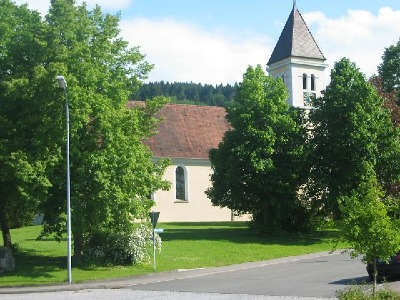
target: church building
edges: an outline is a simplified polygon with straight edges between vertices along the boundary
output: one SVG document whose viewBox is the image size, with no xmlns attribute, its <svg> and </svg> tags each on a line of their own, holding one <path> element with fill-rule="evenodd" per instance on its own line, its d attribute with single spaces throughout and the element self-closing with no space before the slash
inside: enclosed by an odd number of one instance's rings
<svg viewBox="0 0 400 300">
<path fill-rule="evenodd" d="M 217 148 L 227 130 L 231 130 L 231 126 L 225 118 L 226 114 L 225 108 L 218 107 L 171 104 L 165 106 L 160 112 L 158 116 L 163 120 L 158 127 L 158 133 L 146 142 L 154 153 L 154 159 L 165 158 L 171 158 L 171 165 L 167 168 L 164 178 L 172 183 L 170 191 L 157 191 L 152 197 L 156 204 L 151 210 L 160 212 L 159 222 L 197 222 L 247 220 L 252 216 L 237 216 L 230 209 L 213 206 L 210 199 L 206 196 L 205 192 L 211 185 L 210 177 L 212 173 L 209 152 L 212 148 Z M 293 8 L 267 65 L 267 70 L 271 76 L 282 78 L 289 92 L 289 97 L 288 101 L 290 105 L 307 109 L 312 107 L 311 101 L 313 97 L 319 97 L 325 86 L 325 58 L 308 28 L 294 1 Z"/>
</svg>

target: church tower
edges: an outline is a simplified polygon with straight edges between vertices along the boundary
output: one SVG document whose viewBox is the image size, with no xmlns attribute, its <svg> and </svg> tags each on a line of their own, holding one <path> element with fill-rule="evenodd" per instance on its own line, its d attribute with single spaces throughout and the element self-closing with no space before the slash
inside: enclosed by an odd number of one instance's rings
<svg viewBox="0 0 400 300">
<path fill-rule="evenodd" d="M 277 43 L 267 64 L 267 70 L 271 76 L 282 78 L 289 92 L 289 97 L 288 101 L 291 106 L 306 108 L 312 108 L 311 98 L 321 96 L 321 90 L 325 90 L 325 70 L 327 66 L 325 58 L 308 28 L 294 1 L 292 10 Z"/>
</svg>

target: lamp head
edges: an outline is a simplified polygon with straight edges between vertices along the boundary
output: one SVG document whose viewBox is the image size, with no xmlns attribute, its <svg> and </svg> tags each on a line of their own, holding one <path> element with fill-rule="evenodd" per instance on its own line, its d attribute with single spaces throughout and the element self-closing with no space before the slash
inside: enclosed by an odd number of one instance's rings
<svg viewBox="0 0 400 300">
<path fill-rule="evenodd" d="M 65 76 L 56 76 L 56 79 L 58 83 L 59 87 L 65 90 L 67 87 L 67 83 L 64 77 Z"/>
</svg>

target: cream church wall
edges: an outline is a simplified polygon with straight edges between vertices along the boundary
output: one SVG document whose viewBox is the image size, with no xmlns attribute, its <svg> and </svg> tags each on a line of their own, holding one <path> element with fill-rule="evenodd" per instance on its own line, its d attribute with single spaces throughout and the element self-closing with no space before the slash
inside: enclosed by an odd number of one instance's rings
<svg viewBox="0 0 400 300">
<path fill-rule="evenodd" d="M 170 191 L 157 191 L 153 196 L 156 205 L 151 210 L 160 212 L 159 222 L 198 222 L 217 221 L 248 220 L 249 216 L 243 217 L 236 217 L 232 218 L 232 214 L 230 209 L 213 206 L 210 199 L 208 199 L 205 193 L 206 189 L 211 186 L 210 177 L 212 172 L 209 159 L 172 159 L 172 164 L 167 169 L 163 177 L 172 183 Z M 187 201 L 176 199 L 175 172 L 177 166 L 183 167 L 186 174 L 186 196 Z"/>
</svg>

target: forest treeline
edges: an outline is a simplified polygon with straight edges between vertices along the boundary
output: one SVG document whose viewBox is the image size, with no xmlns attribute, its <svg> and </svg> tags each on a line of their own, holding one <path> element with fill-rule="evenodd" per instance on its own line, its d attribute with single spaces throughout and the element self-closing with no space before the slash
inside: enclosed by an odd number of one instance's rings
<svg viewBox="0 0 400 300">
<path fill-rule="evenodd" d="M 203 105 L 227 107 L 233 102 L 235 91 L 237 84 L 231 85 L 230 84 L 224 85 L 198 84 L 190 82 L 173 82 L 173 83 L 161 81 L 157 82 L 144 83 L 137 92 L 131 95 L 131 100 L 139 100 L 143 101 L 158 96 L 162 96 L 171 97 L 173 103 L 179 103 Z"/>
</svg>

